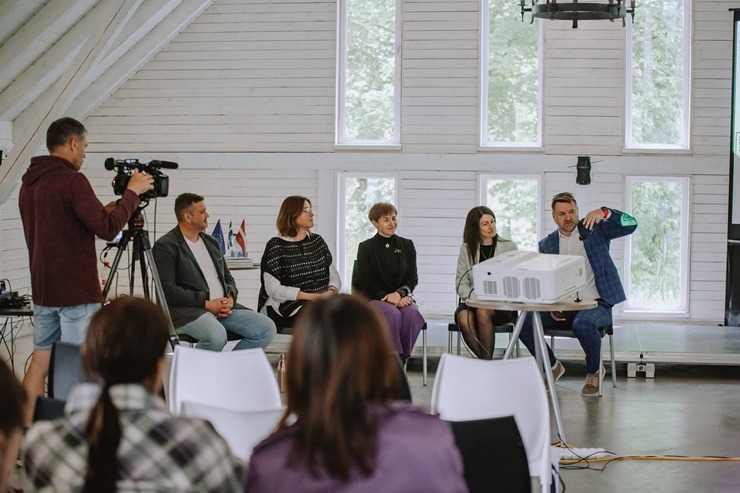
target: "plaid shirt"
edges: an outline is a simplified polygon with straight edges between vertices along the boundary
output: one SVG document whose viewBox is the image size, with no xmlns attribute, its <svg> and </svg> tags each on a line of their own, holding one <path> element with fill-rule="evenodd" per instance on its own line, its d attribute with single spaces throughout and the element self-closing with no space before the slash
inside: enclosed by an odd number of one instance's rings
<svg viewBox="0 0 740 493">
<path fill-rule="evenodd" d="M 225 441 L 219 436 L 208 422 L 199 419 L 171 416 L 162 400 L 139 385 L 126 384 L 113 386 L 110 390 L 112 400 L 121 413 L 122 437 L 118 452 L 119 491 L 181 492 L 192 491 L 224 492 L 241 491 L 239 483 L 241 465 L 232 454 Z M 26 473 L 26 492 L 39 491 L 81 491 L 87 467 L 88 446 L 83 434 L 89 411 L 98 399 L 100 387 L 94 384 L 80 384 L 73 389 L 65 409 L 66 417 L 57 420 L 37 422 L 28 432 L 24 443 L 23 460 Z"/>
</svg>

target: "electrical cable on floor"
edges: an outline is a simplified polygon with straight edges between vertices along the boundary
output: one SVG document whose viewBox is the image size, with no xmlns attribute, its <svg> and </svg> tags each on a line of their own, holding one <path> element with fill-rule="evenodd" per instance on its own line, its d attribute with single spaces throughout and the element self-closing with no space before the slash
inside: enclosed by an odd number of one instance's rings
<svg viewBox="0 0 740 493">
<path fill-rule="evenodd" d="M 576 448 L 566 443 L 561 442 L 552 445 L 564 449 L 561 455 L 560 464 L 563 469 L 592 469 L 602 471 L 612 462 L 621 461 L 686 461 L 705 462 L 740 462 L 740 457 L 712 456 L 691 456 L 669 455 L 619 455 L 601 448 Z M 605 466 L 600 469 L 591 467 L 592 464 L 602 464 Z"/>
</svg>

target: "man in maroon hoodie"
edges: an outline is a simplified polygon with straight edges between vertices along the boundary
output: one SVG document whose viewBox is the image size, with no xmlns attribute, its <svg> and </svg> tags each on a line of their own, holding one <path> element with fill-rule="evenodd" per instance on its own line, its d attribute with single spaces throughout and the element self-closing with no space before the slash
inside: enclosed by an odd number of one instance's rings
<svg viewBox="0 0 740 493">
<path fill-rule="evenodd" d="M 134 172 L 121 199 L 105 206 L 99 201 L 85 175 L 79 172 L 84 160 L 87 143 L 85 126 L 71 118 L 62 118 L 52 123 L 47 132 L 47 146 L 50 155 L 33 157 L 30 165 L 23 177 L 19 198 L 19 207 L 28 249 L 34 311 L 34 351 L 23 384 L 29 395 L 26 424 L 30 424 L 36 395 L 44 395 L 44 384 L 49 368 L 51 346 L 58 339 L 80 345 L 84 341 L 89 320 L 101 305 L 103 300 L 96 262 L 95 235 L 110 241 L 121 231 L 140 203 L 139 195 L 153 188 L 152 178 L 145 173 Z"/>
</svg>

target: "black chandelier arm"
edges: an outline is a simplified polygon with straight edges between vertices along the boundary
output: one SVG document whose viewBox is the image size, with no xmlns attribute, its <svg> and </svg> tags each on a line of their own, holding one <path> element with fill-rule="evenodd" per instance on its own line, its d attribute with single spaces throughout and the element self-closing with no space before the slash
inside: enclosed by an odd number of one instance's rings
<svg viewBox="0 0 740 493">
<path fill-rule="evenodd" d="M 578 28 L 578 20 L 608 20 L 612 22 L 616 19 L 622 19 L 625 26 L 625 17 L 630 14 L 634 22 L 635 6 L 636 0 L 631 0 L 628 8 L 626 0 L 611 0 L 607 3 L 581 2 L 577 0 L 568 1 L 546 0 L 543 4 L 536 0 L 532 0 L 528 7 L 526 0 L 520 0 L 522 20 L 523 22 L 525 13 L 531 13 L 531 24 L 535 18 L 554 20 L 569 20 L 573 22 L 573 28 Z"/>
</svg>

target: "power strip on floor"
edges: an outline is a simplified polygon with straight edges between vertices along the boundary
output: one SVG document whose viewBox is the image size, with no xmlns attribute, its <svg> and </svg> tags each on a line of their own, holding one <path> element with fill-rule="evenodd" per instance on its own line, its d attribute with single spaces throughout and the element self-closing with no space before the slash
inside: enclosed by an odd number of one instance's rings
<svg viewBox="0 0 740 493">
<path fill-rule="evenodd" d="M 613 455 L 607 452 L 602 448 L 561 448 L 560 460 L 573 460 L 596 459 L 600 459 L 610 457 Z"/>
</svg>

